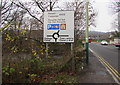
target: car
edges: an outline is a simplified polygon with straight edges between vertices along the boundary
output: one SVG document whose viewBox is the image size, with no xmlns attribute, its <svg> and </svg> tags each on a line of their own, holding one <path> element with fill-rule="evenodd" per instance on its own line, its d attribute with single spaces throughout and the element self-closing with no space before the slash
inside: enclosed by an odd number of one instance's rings
<svg viewBox="0 0 120 85">
<path fill-rule="evenodd" d="M 108 42 L 104 40 L 102 42 L 101 40 L 101 45 L 108 45 Z"/>
<path fill-rule="evenodd" d="M 91 43 L 92 41 L 92 39 L 89 39 L 88 42 Z"/>
</svg>

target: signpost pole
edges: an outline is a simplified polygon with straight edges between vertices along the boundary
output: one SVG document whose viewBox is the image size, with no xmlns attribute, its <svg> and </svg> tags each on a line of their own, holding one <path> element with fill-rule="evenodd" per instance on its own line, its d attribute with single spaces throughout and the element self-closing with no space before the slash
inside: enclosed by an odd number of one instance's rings
<svg viewBox="0 0 120 85">
<path fill-rule="evenodd" d="M 88 36 L 88 0 L 86 0 L 86 34 L 85 32 L 86 36 L 86 64 L 88 64 L 89 59 L 88 56 L 89 58 L 89 54 L 88 51 L 89 53 L 88 47 L 89 49 Z"/>
<path fill-rule="evenodd" d="M 48 56 L 48 43 L 46 43 L 46 59 Z"/>
<path fill-rule="evenodd" d="M 73 43 L 71 43 L 71 51 L 72 63 L 72 70 L 74 73 L 75 69 L 75 62 L 73 52 Z"/>
</svg>

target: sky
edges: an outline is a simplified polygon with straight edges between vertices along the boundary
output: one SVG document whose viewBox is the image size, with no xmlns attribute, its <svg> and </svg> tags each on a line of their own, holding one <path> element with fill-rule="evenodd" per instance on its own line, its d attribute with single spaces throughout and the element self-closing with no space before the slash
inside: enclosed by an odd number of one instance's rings
<svg viewBox="0 0 120 85">
<path fill-rule="evenodd" d="M 113 13 L 112 14 L 112 9 L 110 7 L 110 2 L 111 4 L 110 0 L 95 0 L 95 1 L 94 5 L 98 13 L 98 15 L 96 19 L 96 27 L 90 27 L 90 30 L 95 31 L 108 32 L 115 31 L 115 30 L 112 26 L 112 22 L 113 22 L 115 17 Z"/>
<path fill-rule="evenodd" d="M 112 24 L 114 20 L 115 16 L 112 12 L 112 8 L 111 10 L 110 5 L 112 0 L 88 0 L 93 2 L 95 3 L 92 3 L 95 9 L 98 13 L 98 17 L 97 15 L 96 20 L 95 24 L 96 22 L 96 27 L 91 26 L 89 29 L 90 31 L 94 31 L 107 32 L 115 31 L 115 30 L 112 26 Z M 65 2 L 66 1 L 70 2 L 71 1 L 75 1 L 73 0 L 62 0 Z"/>
</svg>

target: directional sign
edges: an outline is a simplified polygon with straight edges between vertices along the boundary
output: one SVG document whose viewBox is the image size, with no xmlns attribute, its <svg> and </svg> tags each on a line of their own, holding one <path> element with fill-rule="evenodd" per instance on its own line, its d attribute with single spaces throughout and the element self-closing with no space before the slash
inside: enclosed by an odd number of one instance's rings
<svg viewBox="0 0 120 85">
<path fill-rule="evenodd" d="M 43 41 L 46 42 L 74 42 L 74 11 L 46 11 L 48 12 L 44 12 L 44 30 Z"/>
</svg>

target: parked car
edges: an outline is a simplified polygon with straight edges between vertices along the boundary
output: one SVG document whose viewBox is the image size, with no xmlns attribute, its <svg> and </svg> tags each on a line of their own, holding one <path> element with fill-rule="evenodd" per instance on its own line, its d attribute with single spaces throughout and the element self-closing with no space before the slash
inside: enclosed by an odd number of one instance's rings
<svg viewBox="0 0 120 85">
<path fill-rule="evenodd" d="M 108 42 L 104 40 L 102 42 L 101 40 L 101 45 L 108 45 Z"/>
</svg>

